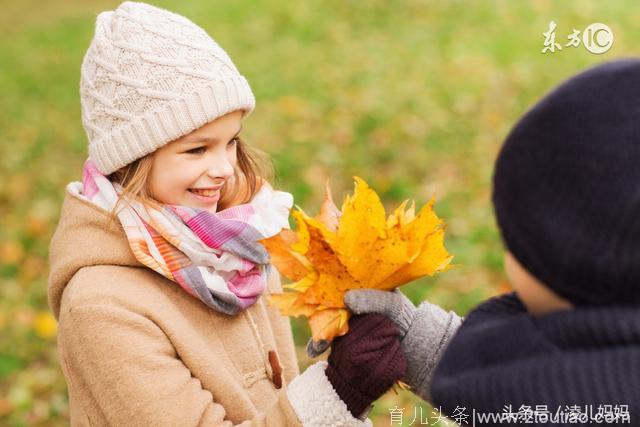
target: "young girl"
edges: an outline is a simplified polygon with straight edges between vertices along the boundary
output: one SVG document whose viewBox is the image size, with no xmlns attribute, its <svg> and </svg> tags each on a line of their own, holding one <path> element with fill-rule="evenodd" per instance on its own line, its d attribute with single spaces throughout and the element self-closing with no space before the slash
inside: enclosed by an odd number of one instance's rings
<svg viewBox="0 0 640 427">
<path fill-rule="evenodd" d="M 254 110 L 255 101 L 248 83 L 225 52 L 200 28 L 182 16 L 142 3 L 123 2 L 116 10 L 98 14 L 94 37 L 82 63 L 80 90 L 83 122 L 89 141 L 89 157 L 84 166 L 82 181 L 68 184 L 59 223 L 50 247 L 49 303 L 59 323 L 58 347 L 61 366 L 68 385 L 71 425 L 157 426 L 302 425 L 367 425 L 366 408 L 403 375 L 405 366 L 396 326 L 381 314 L 352 317 L 350 335 L 335 341 L 329 361 L 316 363 L 299 376 L 289 321 L 266 303 L 265 294 L 281 291 L 280 279 L 264 248 L 255 241 L 275 234 L 288 225 L 287 218 L 293 202 L 290 194 L 272 189 L 255 154 L 240 138 L 241 120 Z"/>
</svg>

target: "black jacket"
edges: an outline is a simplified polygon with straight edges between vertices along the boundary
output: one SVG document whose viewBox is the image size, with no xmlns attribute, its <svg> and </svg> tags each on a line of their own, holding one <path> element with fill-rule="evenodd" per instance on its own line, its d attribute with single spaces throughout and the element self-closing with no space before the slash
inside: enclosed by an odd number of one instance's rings
<svg viewBox="0 0 640 427">
<path fill-rule="evenodd" d="M 471 312 L 449 344 L 435 371 L 431 388 L 434 406 L 453 419 L 471 424 L 475 414 L 475 425 L 498 425 L 507 423 L 507 419 L 491 418 L 488 413 L 503 414 L 511 412 L 511 421 L 518 419 L 517 424 L 525 424 L 525 417 L 537 424 L 577 425 L 593 423 L 602 417 L 618 415 L 617 419 L 600 419 L 605 424 L 640 425 L 640 308 L 626 307 L 584 307 L 537 316 L 530 315 L 514 292 L 487 300 Z"/>
</svg>

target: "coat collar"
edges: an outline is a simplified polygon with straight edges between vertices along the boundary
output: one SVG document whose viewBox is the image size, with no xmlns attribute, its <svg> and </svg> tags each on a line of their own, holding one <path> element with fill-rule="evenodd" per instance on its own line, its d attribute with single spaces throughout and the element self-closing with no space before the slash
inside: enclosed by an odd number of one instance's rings
<svg viewBox="0 0 640 427">
<path fill-rule="evenodd" d="M 107 265 L 143 267 L 131 251 L 128 241 L 120 223 L 116 218 L 112 221 L 107 211 L 93 204 L 81 195 L 69 190 L 75 185 L 80 183 L 72 183 L 67 186 L 58 225 L 50 243 L 49 252 L 50 271 L 48 281 L 48 292 L 49 304 L 56 318 L 58 318 L 62 294 L 67 284 L 79 269 L 87 266 L 98 265 Z"/>
</svg>

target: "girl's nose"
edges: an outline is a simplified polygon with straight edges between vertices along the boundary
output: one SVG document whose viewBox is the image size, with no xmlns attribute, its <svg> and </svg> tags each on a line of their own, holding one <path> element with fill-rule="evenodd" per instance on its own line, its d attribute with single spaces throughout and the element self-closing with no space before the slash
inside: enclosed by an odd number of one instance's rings
<svg viewBox="0 0 640 427">
<path fill-rule="evenodd" d="M 234 174 L 235 170 L 234 165 L 226 153 L 213 157 L 209 166 L 207 173 L 211 178 L 222 178 L 227 179 L 231 178 Z"/>
</svg>

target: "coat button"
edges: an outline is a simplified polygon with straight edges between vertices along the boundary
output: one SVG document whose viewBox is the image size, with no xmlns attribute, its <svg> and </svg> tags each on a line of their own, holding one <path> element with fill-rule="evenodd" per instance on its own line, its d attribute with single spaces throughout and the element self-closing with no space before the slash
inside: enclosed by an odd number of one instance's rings
<svg viewBox="0 0 640 427">
<path fill-rule="evenodd" d="M 276 352 L 272 350 L 268 352 L 268 358 L 272 373 L 271 381 L 272 381 L 276 389 L 280 389 L 282 386 L 282 367 L 280 363 Z"/>
</svg>

